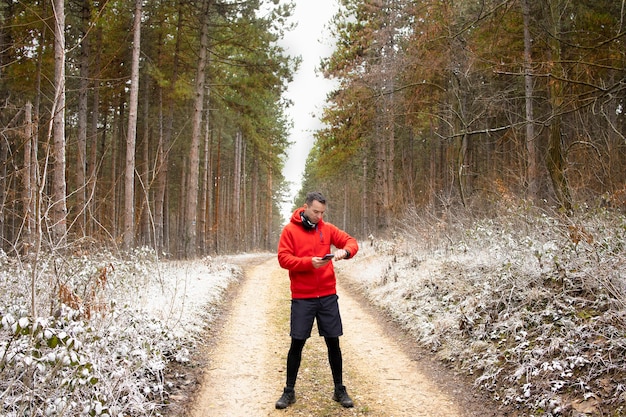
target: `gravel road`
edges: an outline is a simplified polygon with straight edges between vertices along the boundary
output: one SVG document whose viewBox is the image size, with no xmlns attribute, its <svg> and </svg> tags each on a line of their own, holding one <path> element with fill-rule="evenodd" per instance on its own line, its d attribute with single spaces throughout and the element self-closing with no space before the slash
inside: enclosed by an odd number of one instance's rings
<svg viewBox="0 0 626 417">
<path fill-rule="evenodd" d="M 208 358 L 203 381 L 195 396 L 191 416 L 198 417 L 324 416 L 427 417 L 499 416 L 459 377 L 436 363 L 411 343 L 410 339 L 383 315 L 369 307 L 349 283 L 356 277 L 339 275 L 339 301 L 344 327 L 341 343 L 344 359 L 344 382 L 356 406 L 351 409 L 344 409 L 332 399 L 332 381 L 323 340 L 316 333 L 309 339 L 303 353 L 303 359 L 296 387 L 297 402 L 285 410 L 276 410 L 274 404 L 280 395 L 285 381 L 285 364 L 289 341 L 289 318 L 290 298 L 288 272 L 280 268 L 274 256 L 244 267 L 245 276 L 231 295 L 224 318 L 213 332 L 215 338 L 207 352 Z"/>
</svg>

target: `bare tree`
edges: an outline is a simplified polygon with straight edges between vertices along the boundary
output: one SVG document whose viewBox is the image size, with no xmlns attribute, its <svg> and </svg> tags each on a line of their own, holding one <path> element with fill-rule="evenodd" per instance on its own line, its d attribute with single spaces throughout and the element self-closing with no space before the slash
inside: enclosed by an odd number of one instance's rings
<svg viewBox="0 0 626 417">
<path fill-rule="evenodd" d="M 82 3 L 81 16 L 81 44 L 79 61 L 80 71 L 78 102 L 77 163 L 77 167 L 76 171 L 78 188 L 77 192 L 78 206 L 79 213 L 77 214 L 76 223 L 82 234 L 86 235 L 86 207 L 87 195 L 86 180 L 87 150 L 88 108 L 89 66 L 89 53 L 90 43 L 88 33 L 89 29 L 91 6 L 90 1 L 85 1 Z"/>
<path fill-rule="evenodd" d="M 88 220 L 87 227 L 88 234 L 92 234 L 94 229 L 95 207 L 95 196 L 97 185 L 98 132 L 98 127 L 100 99 L 100 93 L 99 82 L 95 82 L 93 92 L 91 118 L 89 126 L 89 132 L 88 136 L 90 147 L 87 165 L 88 165 L 87 174 L 88 181 L 89 197 L 86 201 L 88 214 L 87 219 Z M 96 73 L 100 71 L 101 54 L 99 53 L 102 42 L 102 32 L 101 28 L 95 28 L 95 40 L 96 48 L 93 49 L 96 51 L 93 67 Z"/>
<path fill-rule="evenodd" d="M 27 248 L 32 245 L 32 241 L 35 225 L 35 189 L 36 181 L 34 175 L 33 164 L 36 165 L 36 159 L 33 160 L 33 148 L 37 147 L 32 145 L 36 140 L 34 134 L 34 129 L 32 117 L 32 105 L 30 101 L 25 104 L 24 143 L 24 165 L 22 173 L 24 210 L 24 219 L 25 241 Z"/>
<path fill-rule="evenodd" d="M 67 228 L 66 223 L 67 216 L 66 195 L 66 179 L 65 175 L 66 163 L 65 150 L 66 146 L 65 135 L 65 20 L 64 0 L 54 0 L 53 7 L 54 21 L 55 25 L 54 54 L 55 67 L 54 76 L 55 97 L 52 112 L 53 149 L 52 158 L 53 163 L 52 204 L 51 208 L 52 220 L 52 233 L 53 243 L 60 244 L 65 241 Z"/>
<path fill-rule="evenodd" d="M 212 177 L 211 170 L 212 170 L 210 154 L 212 141 L 211 142 L 210 119 L 208 113 L 205 119 L 203 166 L 203 181 L 201 203 L 199 212 L 200 216 L 200 225 L 199 230 L 201 230 L 203 234 L 201 241 L 201 248 L 204 254 L 207 249 L 207 237 L 209 233 L 209 218 L 210 190 L 212 187 Z M 207 108 L 210 101 L 210 98 L 207 98 Z"/>
<path fill-rule="evenodd" d="M 551 76 L 549 86 L 549 98 L 551 111 L 550 120 L 548 146 L 546 162 L 555 194 L 560 206 L 567 211 L 571 210 L 572 200 L 566 175 L 566 163 L 562 143 L 563 128 L 562 123 L 562 114 L 564 103 L 565 85 L 564 87 L 565 71 L 562 64 L 560 34 L 561 36 L 561 15 L 564 9 L 560 0 L 550 0 L 549 5 L 549 15 L 552 33 L 549 41 L 551 61 Z"/>
<path fill-rule="evenodd" d="M 239 248 L 238 246 L 242 236 L 241 217 L 241 201 L 243 177 L 243 161 L 244 147 L 243 134 L 240 127 L 235 134 L 233 170 L 233 194 L 232 211 L 233 215 L 231 225 L 234 225 L 233 235 L 235 247 Z"/>
<path fill-rule="evenodd" d="M 537 150 L 535 134 L 533 98 L 534 89 L 533 84 L 531 46 L 532 43 L 530 33 L 530 7 L 529 0 L 522 0 L 521 5 L 522 7 L 524 31 L 524 68 L 525 88 L 526 132 L 527 166 L 527 178 L 528 188 L 527 187 L 528 196 L 533 200 L 538 199 L 538 185 Z"/>
<path fill-rule="evenodd" d="M 179 56 L 181 48 L 183 28 L 183 1 L 179 0 L 177 6 L 177 25 L 175 34 L 176 38 L 174 54 L 173 55 L 172 74 L 170 82 L 170 86 L 166 91 L 168 95 L 167 100 L 167 112 L 163 116 L 163 89 L 160 89 L 159 101 L 160 117 L 162 124 L 159 130 L 157 158 L 156 188 L 154 202 L 155 207 L 154 211 L 155 235 L 156 246 L 161 252 L 167 248 L 166 242 L 168 242 L 167 230 L 167 192 L 166 194 L 168 176 L 169 152 L 173 129 L 175 101 L 173 96 L 179 75 Z"/>
<path fill-rule="evenodd" d="M 138 97 L 139 85 L 139 68 L 140 48 L 141 26 L 142 0 L 135 0 L 135 14 L 133 26 L 133 38 L 131 80 L 128 127 L 126 143 L 125 189 L 124 216 L 124 245 L 126 249 L 130 249 L 134 242 L 134 186 L 135 154 L 137 122 Z"/>
<path fill-rule="evenodd" d="M 201 25 L 200 48 L 198 55 L 198 65 L 196 73 L 195 87 L 194 91 L 195 95 L 194 110 L 192 123 L 191 142 L 189 153 L 189 181 L 187 185 L 187 202 L 185 206 L 185 217 L 184 226 L 185 230 L 184 249 L 184 253 L 186 257 L 193 257 L 196 252 L 197 218 L 197 208 L 199 181 L 199 147 L 204 99 L 205 71 L 208 59 L 207 47 L 208 43 L 209 13 L 210 0 L 203 0 L 202 4 Z"/>
</svg>

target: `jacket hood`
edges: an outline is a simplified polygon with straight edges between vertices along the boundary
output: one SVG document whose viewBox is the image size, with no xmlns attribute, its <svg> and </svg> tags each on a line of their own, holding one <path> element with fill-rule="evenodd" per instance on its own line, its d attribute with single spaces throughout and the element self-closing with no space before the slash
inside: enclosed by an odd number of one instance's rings
<svg viewBox="0 0 626 417">
<path fill-rule="evenodd" d="M 292 214 L 291 219 L 290 217 L 290 222 L 301 226 L 304 227 L 302 222 L 301 213 L 305 211 L 305 210 L 304 206 L 297 208 Z M 320 219 L 316 225 L 320 226 L 324 223 L 323 219 Z"/>
<path fill-rule="evenodd" d="M 291 223 L 302 224 L 302 221 L 300 213 L 304 211 L 304 207 L 300 207 L 293 211 L 291 218 L 290 219 Z"/>
</svg>

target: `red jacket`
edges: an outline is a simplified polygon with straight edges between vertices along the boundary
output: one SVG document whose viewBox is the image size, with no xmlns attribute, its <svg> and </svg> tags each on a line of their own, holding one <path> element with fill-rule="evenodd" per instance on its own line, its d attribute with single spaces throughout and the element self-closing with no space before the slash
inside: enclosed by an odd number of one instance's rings
<svg viewBox="0 0 626 417">
<path fill-rule="evenodd" d="M 331 244 L 339 249 L 347 250 L 352 258 L 358 252 L 358 243 L 354 238 L 334 225 L 320 220 L 315 229 L 304 229 L 300 215 L 304 208 L 298 208 L 293 213 L 290 221 L 283 229 L 278 246 L 278 260 L 281 267 L 289 270 L 292 298 L 296 299 L 321 297 L 336 294 L 336 278 L 332 261 L 322 267 L 315 269 L 312 264 L 312 257 L 320 257 L 331 252 Z"/>
</svg>

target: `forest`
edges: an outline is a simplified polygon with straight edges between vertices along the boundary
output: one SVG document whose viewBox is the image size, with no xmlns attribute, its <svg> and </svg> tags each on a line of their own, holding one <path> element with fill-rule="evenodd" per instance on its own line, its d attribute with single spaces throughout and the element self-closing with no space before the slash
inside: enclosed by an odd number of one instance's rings
<svg viewBox="0 0 626 417">
<path fill-rule="evenodd" d="M 146 245 L 172 257 L 189 258 L 199 255 L 274 248 L 281 225 L 279 207 L 286 197 L 282 170 L 289 145 L 288 101 L 281 97 L 299 64 L 299 57 L 287 55 L 277 42 L 289 34 L 292 3 L 249 1 L 4 0 L 0 7 L 0 184 L 2 201 L 0 232 L 3 251 L 23 255 L 38 249 L 61 250 L 106 246 L 127 249 Z M 343 0 L 330 25 L 335 51 L 318 66 L 325 76 L 338 81 L 321 114 L 325 127 L 316 133 L 314 148 L 308 156 L 301 192 L 293 203 L 301 202 L 304 191 L 319 189 L 332 201 L 329 219 L 360 237 L 389 233 L 410 209 L 438 216 L 457 209 L 488 216 L 496 215 L 500 202 L 555 208 L 565 215 L 581 207 L 623 208 L 626 198 L 626 145 L 623 110 L 625 89 L 624 2 L 605 0 L 477 0 L 473 1 L 407 0 Z"/>
<path fill-rule="evenodd" d="M 289 100 L 283 97 L 302 60 L 280 46 L 293 27 L 294 0 L 1 0 L 0 5 L 0 401 L 6 415 L 163 415 L 174 408 L 182 374 L 202 370 L 196 358 L 213 320 L 228 299 L 227 287 L 244 276 L 228 259 L 273 255 L 282 224 L 281 206 L 302 204 L 305 191 L 320 190 L 329 200 L 327 219 L 358 238 L 362 249 L 351 265 L 359 288 L 376 307 L 390 315 L 429 354 L 473 381 L 473 386 L 519 416 L 619 416 L 626 410 L 626 293 L 625 272 L 626 144 L 624 114 L 626 91 L 625 0 L 338 0 L 339 10 L 328 24 L 335 52 L 319 61 L 319 72 L 336 83 L 319 115 L 324 123 L 307 158 L 299 194 L 290 202 L 283 170 L 290 146 Z M 176 315 L 174 300 L 194 312 Z"/>
<path fill-rule="evenodd" d="M 626 148 L 624 133 L 624 1 L 503 0 L 493 1 L 406 1 L 402 0 L 346 1 L 332 23 L 336 44 L 335 53 L 320 64 L 325 75 L 338 81 L 339 87 L 330 95 L 322 118 L 328 127 L 318 132 L 316 144 L 309 157 L 303 190 L 314 188 L 329 189 L 330 200 L 336 202 L 334 221 L 365 236 L 396 228 L 407 214 L 415 210 L 441 219 L 451 212 L 463 212 L 473 216 L 497 216 L 501 203 L 555 209 L 566 216 L 574 210 L 589 207 L 624 208 Z"/>
<path fill-rule="evenodd" d="M 280 97 L 298 64 L 298 59 L 286 56 L 276 42 L 284 32 L 291 5 L 261 6 L 259 1 L 56 1 L 3 1 L 0 9 L 1 45 L 0 95 L 2 99 L 0 166 L 2 248 L 7 252 L 26 253 L 34 247 L 55 250 L 102 245 L 125 249 L 147 245 L 163 253 L 178 257 L 270 246 L 272 234 L 270 218 L 278 220 L 276 206 L 283 180 L 281 172 L 289 124 L 283 113 L 288 104 Z M 251 223 L 243 220 L 249 216 L 259 220 Z"/>
</svg>

